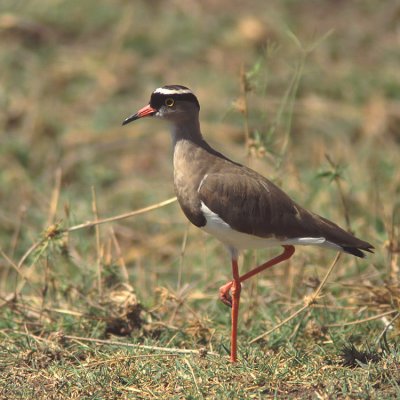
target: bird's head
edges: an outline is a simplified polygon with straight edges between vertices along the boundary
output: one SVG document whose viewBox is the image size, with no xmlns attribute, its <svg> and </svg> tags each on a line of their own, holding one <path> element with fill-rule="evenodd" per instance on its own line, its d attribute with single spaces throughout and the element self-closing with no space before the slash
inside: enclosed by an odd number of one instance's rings
<svg viewBox="0 0 400 400">
<path fill-rule="evenodd" d="M 123 125 L 127 124 L 140 118 L 152 116 L 169 120 L 172 122 L 176 122 L 195 117 L 197 118 L 200 107 L 198 100 L 191 90 L 186 87 L 179 85 L 168 85 L 156 89 L 151 96 L 149 104 L 142 108 L 137 112 L 124 120 Z"/>
</svg>

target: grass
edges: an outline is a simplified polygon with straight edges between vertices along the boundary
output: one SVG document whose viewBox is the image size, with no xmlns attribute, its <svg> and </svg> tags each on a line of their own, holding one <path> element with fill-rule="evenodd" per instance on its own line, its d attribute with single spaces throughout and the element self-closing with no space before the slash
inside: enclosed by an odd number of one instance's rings
<svg viewBox="0 0 400 400">
<path fill-rule="evenodd" d="M 400 232 L 399 119 L 400 81 L 398 77 L 399 53 L 396 32 L 399 8 L 394 2 L 349 3 L 273 1 L 268 7 L 260 0 L 247 7 L 231 2 L 184 2 L 166 7 L 164 3 L 86 1 L 84 6 L 66 1 L 35 0 L 25 4 L 4 0 L 0 6 L 1 65 L 0 206 L 0 398 L 335 398 L 399 398 L 399 262 Z M 270 177 L 301 204 L 347 228 L 375 245 L 377 253 L 361 260 L 343 254 L 314 302 L 310 302 L 336 255 L 316 248 L 299 248 L 291 261 L 245 284 L 239 330 L 239 364 L 229 364 L 229 310 L 217 301 L 218 288 L 231 278 L 228 257 L 221 244 L 188 225 L 176 203 L 145 209 L 173 197 L 170 141 L 164 125 L 145 121 L 122 128 L 122 120 L 147 102 L 152 89 L 166 83 L 181 83 L 194 89 L 202 106 L 202 129 L 208 141 L 224 153 Z M 277 253 L 276 248 L 243 255 L 243 271 Z M 129 219 L 117 217 L 135 211 Z M 110 217 L 103 225 L 95 221 Z"/>
</svg>

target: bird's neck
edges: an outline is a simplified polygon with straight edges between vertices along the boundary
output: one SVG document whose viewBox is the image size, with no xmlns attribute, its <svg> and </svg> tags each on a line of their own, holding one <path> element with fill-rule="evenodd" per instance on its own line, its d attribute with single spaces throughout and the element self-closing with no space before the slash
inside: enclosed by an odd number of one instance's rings
<svg viewBox="0 0 400 400">
<path fill-rule="evenodd" d="M 179 123 L 174 123 L 171 130 L 173 143 L 174 147 L 181 140 L 188 140 L 194 142 L 192 143 L 201 144 L 204 140 L 201 133 L 199 120 L 194 118 L 193 118 L 182 121 L 177 122 Z"/>
<path fill-rule="evenodd" d="M 200 148 L 204 151 L 218 158 L 223 159 L 239 166 L 242 166 L 239 164 L 234 162 L 222 154 L 211 147 L 204 139 L 201 132 L 200 128 L 200 124 L 198 118 L 192 118 L 184 121 L 180 121 L 179 123 L 174 123 L 171 130 L 173 145 L 174 156 L 181 153 L 182 151 L 187 152 L 187 144 L 189 144 L 192 152 L 193 148 Z M 183 141 L 187 143 L 183 147 L 182 145 Z M 189 157 L 193 156 L 193 154 L 189 154 Z M 187 155 L 185 153 L 185 158 Z"/>
</svg>

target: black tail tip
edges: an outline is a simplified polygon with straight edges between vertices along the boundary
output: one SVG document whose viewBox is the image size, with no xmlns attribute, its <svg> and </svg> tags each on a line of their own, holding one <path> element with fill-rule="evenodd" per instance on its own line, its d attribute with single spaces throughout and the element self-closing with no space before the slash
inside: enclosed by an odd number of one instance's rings
<svg viewBox="0 0 400 400">
<path fill-rule="evenodd" d="M 368 246 L 360 248 L 356 247 L 342 247 L 344 252 L 348 253 L 360 258 L 365 258 L 366 255 L 362 252 L 364 251 L 371 252 L 369 253 L 374 253 L 374 248 L 372 245 L 368 245 Z"/>
</svg>

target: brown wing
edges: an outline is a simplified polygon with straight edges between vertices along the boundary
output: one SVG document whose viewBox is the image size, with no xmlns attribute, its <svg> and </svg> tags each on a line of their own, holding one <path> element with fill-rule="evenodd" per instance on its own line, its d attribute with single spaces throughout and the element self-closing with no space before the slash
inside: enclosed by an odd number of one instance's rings
<svg viewBox="0 0 400 400">
<path fill-rule="evenodd" d="M 209 174 L 199 189 L 199 196 L 206 206 L 215 213 L 233 228 L 241 232 L 262 237 L 275 237 L 279 239 L 286 239 L 308 237 L 323 237 L 327 240 L 343 248 L 343 250 L 362 258 L 363 253 L 359 250 L 372 251 L 372 245 L 355 237 L 330 221 L 306 210 L 298 205 L 278 187 L 259 174 L 243 166 L 225 164 L 223 171 Z"/>
</svg>

